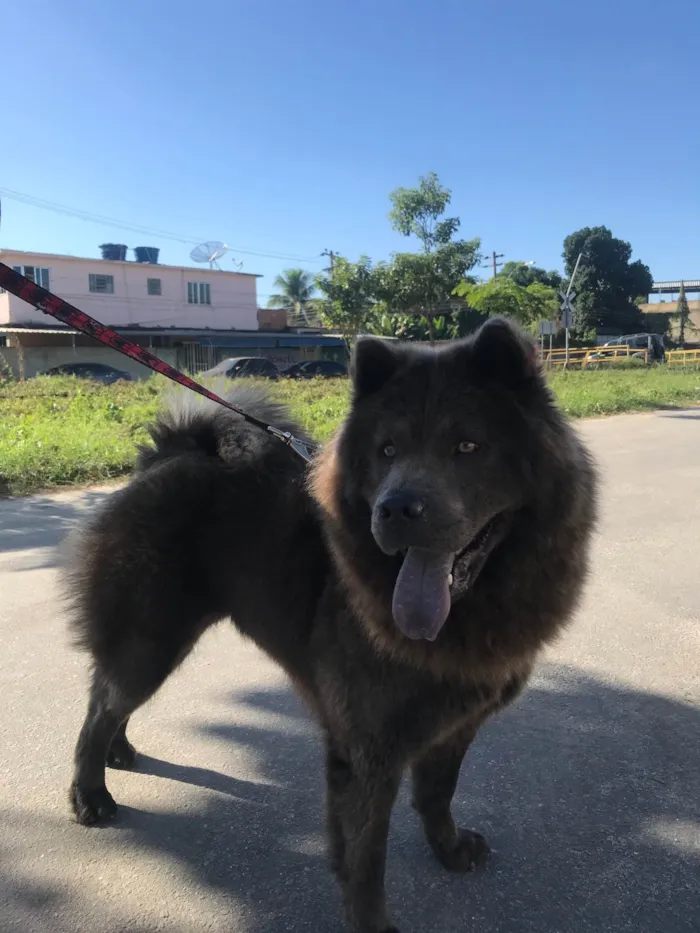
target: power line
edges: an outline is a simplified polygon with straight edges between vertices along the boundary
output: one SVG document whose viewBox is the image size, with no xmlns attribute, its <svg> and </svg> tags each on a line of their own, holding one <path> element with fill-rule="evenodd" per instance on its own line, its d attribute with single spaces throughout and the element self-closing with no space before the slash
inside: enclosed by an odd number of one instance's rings
<svg viewBox="0 0 700 933">
<path fill-rule="evenodd" d="M 30 206 L 87 221 L 152 236 L 156 236 L 186 245 L 196 245 L 202 242 L 206 238 L 200 237 L 186 237 L 156 228 L 135 224 L 54 202 L 11 189 L 0 187 L 0 194 L 7 198 Z M 301 262 L 322 262 L 321 257 L 302 257 L 294 255 L 247 249 L 231 245 L 230 248 L 235 252 L 259 257 Z"/>
</svg>

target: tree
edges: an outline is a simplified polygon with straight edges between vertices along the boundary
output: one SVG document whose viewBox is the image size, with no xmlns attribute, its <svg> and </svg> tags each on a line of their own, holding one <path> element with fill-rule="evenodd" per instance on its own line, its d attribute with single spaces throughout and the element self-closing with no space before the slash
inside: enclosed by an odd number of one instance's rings
<svg viewBox="0 0 700 933">
<path fill-rule="evenodd" d="M 684 282 L 681 283 L 679 295 L 675 311 L 671 313 L 670 318 L 678 327 L 678 343 L 682 349 L 685 345 L 686 337 L 688 332 L 698 333 L 698 329 L 694 324 L 691 317 L 688 302 L 685 293 Z"/>
<path fill-rule="evenodd" d="M 566 237 L 562 253 L 568 277 L 572 275 L 579 253 L 582 257 L 573 290 L 577 293 L 574 329 L 576 336 L 583 338 L 599 327 L 628 333 L 643 329 L 642 313 L 638 306 L 639 296 L 648 295 L 653 283 L 649 268 L 639 260 L 631 262 L 632 248 L 629 242 L 614 237 L 608 227 L 583 228 Z"/>
<path fill-rule="evenodd" d="M 419 179 L 418 188 L 398 188 L 389 196 L 393 205 L 388 215 L 393 228 L 406 237 L 414 236 L 422 243 L 422 251 L 418 253 L 394 253 L 389 263 L 384 263 L 377 267 L 377 294 L 388 313 L 410 314 L 425 319 L 431 342 L 435 339 L 435 319 L 451 309 L 453 291 L 469 270 L 478 262 L 480 241 L 476 238 L 469 241 L 453 239 L 460 225 L 460 218 L 442 218 L 451 200 L 451 192 L 441 185 L 435 172 Z"/>
<path fill-rule="evenodd" d="M 498 272 L 498 277 L 509 278 L 518 285 L 526 287 L 535 283 L 540 283 L 556 290 L 562 289 L 563 278 L 558 271 L 548 271 L 536 266 L 531 266 L 524 262 L 507 261 Z"/>
<path fill-rule="evenodd" d="M 348 349 L 352 348 L 353 343 L 359 334 L 371 331 L 375 312 L 377 276 L 369 258 L 363 255 L 356 264 L 340 256 L 335 257 L 332 267 L 325 273 L 316 277 L 316 285 L 326 298 L 316 303 L 316 307 L 324 320 L 342 334 Z"/>
<path fill-rule="evenodd" d="M 558 302 L 556 290 L 539 282 L 534 282 L 526 287 L 518 284 L 508 277 L 497 276 L 484 283 L 476 284 L 468 282 L 461 283 L 455 290 L 455 294 L 465 299 L 472 308 L 487 316 L 506 316 L 514 319 L 524 326 L 531 326 L 542 320 L 554 320 L 558 314 Z"/>
<path fill-rule="evenodd" d="M 314 278 L 311 273 L 300 268 L 286 269 L 274 279 L 274 287 L 279 289 L 278 293 L 271 295 L 268 301 L 268 308 L 286 308 L 291 307 L 297 315 L 308 321 L 308 308 L 313 299 L 315 288 Z"/>
</svg>

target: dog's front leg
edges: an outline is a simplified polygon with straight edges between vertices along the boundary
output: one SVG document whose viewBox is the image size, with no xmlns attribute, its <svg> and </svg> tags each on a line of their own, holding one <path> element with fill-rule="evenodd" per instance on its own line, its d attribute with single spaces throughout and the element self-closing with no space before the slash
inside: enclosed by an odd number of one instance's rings
<svg viewBox="0 0 700 933">
<path fill-rule="evenodd" d="M 479 833 L 456 827 L 451 810 L 452 799 L 457 785 L 461 765 L 467 749 L 475 734 L 475 730 L 467 729 L 442 743 L 432 747 L 413 764 L 413 805 L 420 815 L 426 838 L 443 866 L 452 871 L 469 872 L 486 859 L 489 849 L 485 839 Z"/>
<path fill-rule="evenodd" d="M 349 933 L 399 933 L 389 923 L 386 910 L 384 883 L 387 840 L 391 813 L 400 782 L 401 768 L 397 763 L 389 762 L 382 756 L 370 756 L 365 748 L 342 754 L 334 749 L 328 755 L 328 800 L 332 858 L 342 886 Z"/>
</svg>

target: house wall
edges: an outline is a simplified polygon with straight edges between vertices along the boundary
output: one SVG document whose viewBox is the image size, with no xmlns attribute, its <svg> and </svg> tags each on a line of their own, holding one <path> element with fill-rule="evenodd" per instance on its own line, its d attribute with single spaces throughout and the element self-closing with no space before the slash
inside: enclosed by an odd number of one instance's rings
<svg viewBox="0 0 700 933">
<path fill-rule="evenodd" d="M 108 326 L 192 327 L 197 328 L 257 330 L 256 275 L 211 270 L 206 267 L 184 268 L 171 266 L 87 259 L 5 250 L 0 250 L 0 260 L 9 266 L 28 265 L 50 269 L 50 290 Z M 47 316 L 13 295 L 0 293 L 0 325 L 47 324 Z M 187 282 L 206 283 L 210 285 L 211 305 L 189 304 Z M 114 294 L 91 293 L 89 289 L 89 274 L 111 275 L 114 280 Z M 147 278 L 160 278 L 162 295 L 153 297 L 147 293 Z"/>
<path fill-rule="evenodd" d="M 143 379 L 153 375 L 152 371 L 136 361 L 108 347 L 98 346 L 93 347 L 45 346 L 43 347 L 0 347 L 0 373 L 8 365 L 17 379 L 21 377 L 21 354 L 24 359 L 24 378 L 30 378 L 46 370 L 66 363 L 77 362 L 100 362 L 130 373 L 134 378 Z M 171 365 L 177 366 L 177 349 L 164 348 L 150 351 Z"/>
</svg>

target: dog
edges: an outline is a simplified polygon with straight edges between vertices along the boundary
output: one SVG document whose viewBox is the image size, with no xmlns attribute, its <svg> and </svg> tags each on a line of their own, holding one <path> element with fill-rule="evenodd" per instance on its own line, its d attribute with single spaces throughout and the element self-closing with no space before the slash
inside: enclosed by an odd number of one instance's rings
<svg viewBox="0 0 700 933">
<path fill-rule="evenodd" d="M 456 827 L 450 808 L 463 758 L 480 726 L 524 690 L 539 651 L 559 634 L 577 606 L 587 572 L 589 544 L 596 514 L 596 471 L 590 455 L 553 400 L 531 339 L 506 320 L 493 319 L 470 338 L 435 349 L 362 337 L 354 350 L 350 411 L 336 436 L 320 450 L 310 468 L 280 441 L 221 407 L 174 402 L 151 427 L 152 445 L 142 450 L 137 471 L 127 486 L 114 494 L 81 532 L 65 577 L 72 596 L 72 631 L 93 662 L 88 711 L 78 739 L 70 801 L 78 822 L 88 825 L 113 818 L 117 807 L 105 785 L 105 766 L 131 768 L 136 754 L 125 733 L 130 715 L 153 695 L 209 626 L 227 618 L 283 668 L 313 712 L 325 744 L 328 837 L 331 864 L 340 882 L 349 933 L 395 933 L 385 904 L 384 873 L 390 815 L 403 772 L 412 770 L 413 803 L 432 851 L 447 870 L 467 873 L 486 859 L 489 845 L 478 832 Z M 285 411 L 254 387 L 236 387 L 230 399 L 262 420 L 304 437 Z"/>
</svg>

